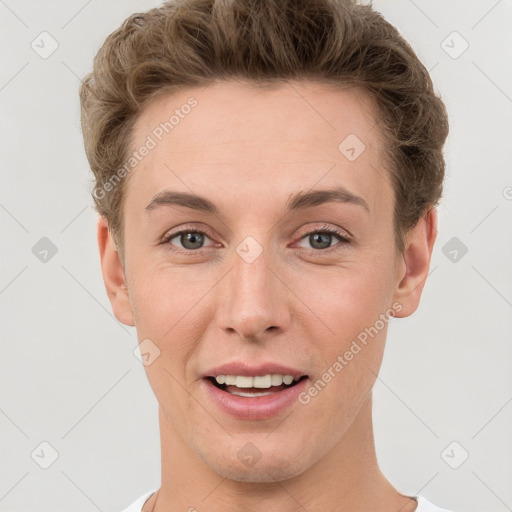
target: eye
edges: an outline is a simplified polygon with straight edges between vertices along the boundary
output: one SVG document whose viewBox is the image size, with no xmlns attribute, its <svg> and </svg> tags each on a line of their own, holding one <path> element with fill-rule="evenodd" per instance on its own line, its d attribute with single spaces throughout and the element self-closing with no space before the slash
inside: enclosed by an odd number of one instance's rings
<svg viewBox="0 0 512 512">
<path fill-rule="evenodd" d="M 324 226 L 319 229 L 317 229 L 308 233 L 301 238 L 301 242 L 304 241 L 310 245 L 316 252 L 321 251 L 326 252 L 331 249 L 335 249 L 338 245 L 342 245 L 351 241 L 345 232 L 330 226 Z M 340 242 L 333 246 L 331 245 L 334 236 Z"/>
<path fill-rule="evenodd" d="M 197 251 L 203 248 L 205 240 L 211 240 L 206 234 L 206 233 L 196 228 L 184 229 L 173 233 L 165 237 L 162 243 L 169 244 L 174 247 L 175 245 L 172 241 L 176 239 L 180 245 L 177 245 L 177 250 L 188 251 Z"/>
<path fill-rule="evenodd" d="M 194 227 L 188 228 L 185 227 L 164 237 L 162 244 L 169 245 L 169 249 L 178 252 L 187 253 L 198 252 L 202 249 L 215 246 L 220 247 L 223 245 L 214 243 L 209 246 L 205 246 L 206 240 L 214 241 L 205 232 Z M 304 235 L 300 238 L 302 248 L 304 242 L 309 243 L 314 252 L 319 253 L 329 252 L 338 248 L 337 246 L 350 243 L 350 237 L 346 232 L 328 225 L 325 225 Z M 338 244 L 332 245 L 333 237 L 338 240 Z"/>
</svg>

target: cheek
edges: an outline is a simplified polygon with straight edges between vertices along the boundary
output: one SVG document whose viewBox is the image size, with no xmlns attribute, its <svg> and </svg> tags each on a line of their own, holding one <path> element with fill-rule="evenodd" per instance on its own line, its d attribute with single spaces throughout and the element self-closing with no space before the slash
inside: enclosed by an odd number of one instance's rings
<svg viewBox="0 0 512 512">
<path fill-rule="evenodd" d="M 189 317 L 198 306 L 207 286 L 205 280 L 191 279 L 190 271 L 185 268 L 157 265 L 147 262 L 135 269 L 129 292 L 131 303 L 136 325 L 140 335 L 148 337 L 162 338 L 170 335 L 174 330 L 181 328 L 189 322 Z"/>
<path fill-rule="evenodd" d="M 311 398 L 320 407 L 335 407 L 335 411 L 339 411 L 339 416 L 334 413 L 333 425 L 354 412 L 372 387 L 381 364 L 383 354 L 388 323 L 393 312 L 391 305 L 393 282 L 393 274 L 391 270 L 391 259 L 375 257 L 365 262 L 361 259 L 348 267 L 335 269 L 331 272 L 320 271 L 301 281 L 303 287 L 302 294 L 308 292 L 307 304 L 315 314 L 316 322 L 310 314 L 310 321 L 305 323 L 309 338 L 314 341 L 314 351 L 318 358 L 317 372 L 314 376 L 313 386 L 304 398 L 305 403 Z M 322 396 L 319 400 L 315 398 L 317 394 Z"/>
<path fill-rule="evenodd" d="M 139 341 L 149 339 L 158 349 L 159 355 L 151 365 L 145 367 L 149 379 L 153 387 L 163 384 L 167 392 L 175 386 L 172 376 L 188 386 L 189 362 L 209 325 L 214 310 L 214 306 L 208 293 L 214 286 L 218 278 L 206 271 L 202 273 L 185 268 L 170 267 L 169 265 L 154 265 L 147 264 L 140 267 L 140 271 L 134 277 L 130 291 L 130 298 Z M 179 391 L 179 386 L 174 391 Z"/>
<path fill-rule="evenodd" d="M 315 371 L 310 386 L 301 398 L 301 402 L 304 406 L 308 424 L 314 425 L 319 414 L 327 423 L 326 428 L 342 435 L 356 414 L 360 406 L 371 391 L 382 361 L 388 324 L 390 317 L 389 294 L 384 281 L 379 281 L 369 272 L 331 281 L 329 294 L 313 294 L 312 301 L 322 305 L 316 312 L 328 328 L 323 335 L 318 335 L 317 328 L 310 321 L 308 331 L 308 338 L 312 340 L 319 364 L 315 366 Z"/>
<path fill-rule="evenodd" d="M 371 264 L 352 265 L 346 268 L 334 268 L 331 273 L 320 270 L 301 279 L 301 294 L 312 311 L 319 319 L 323 320 L 331 335 L 343 340 L 356 336 L 359 332 L 375 322 L 390 306 L 390 302 L 393 295 L 393 278 L 391 265 L 383 261 L 375 261 Z"/>
<path fill-rule="evenodd" d="M 130 296 L 139 342 L 151 340 L 150 346 L 158 355 L 151 363 L 145 366 L 146 375 L 156 397 L 161 405 L 172 404 L 180 410 L 185 410 L 189 407 L 188 394 L 183 392 L 183 387 L 187 388 L 193 384 L 190 380 L 190 370 L 188 362 L 196 347 L 201 334 L 205 328 L 201 323 L 204 317 L 201 313 L 201 298 L 205 292 L 204 288 L 192 282 L 186 269 L 172 269 L 146 265 L 133 281 Z M 169 418 L 173 417 L 171 412 L 165 408 Z"/>
</svg>

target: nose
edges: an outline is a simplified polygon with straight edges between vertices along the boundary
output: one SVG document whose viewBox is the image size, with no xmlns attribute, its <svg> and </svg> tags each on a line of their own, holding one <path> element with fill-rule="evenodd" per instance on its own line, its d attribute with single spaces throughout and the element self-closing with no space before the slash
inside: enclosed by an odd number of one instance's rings
<svg viewBox="0 0 512 512">
<path fill-rule="evenodd" d="M 273 332 L 277 334 L 286 330 L 290 323 L 291 315 L 289 302 L 291 295 L 277 269 L 274 259 L 270 257 L 269 250 L 263 250 L 255 260 L 250 262 L 235 252 L 232 259 L 233 267 L 222 284 L 221 303 L 218 308 L 218 325 L 229 335 L 237 334 L 240 338 L 255 341 L 262 341 Z"/>
</svg>

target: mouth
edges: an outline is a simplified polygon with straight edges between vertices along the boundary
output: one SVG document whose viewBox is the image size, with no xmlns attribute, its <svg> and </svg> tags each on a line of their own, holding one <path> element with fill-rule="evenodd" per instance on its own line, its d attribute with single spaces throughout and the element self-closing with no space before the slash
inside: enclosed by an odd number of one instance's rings
<svg viewBox="0 0 512 512">
<path fill-rule="evenodd" d="M 214 385 L 216 388 L 229 394 L 242 397 L 251 398 L 273 395 L 282 392 L 295 386 L 309 377 L 307 375 L 297 376 L 278 374 L 267 374 L 259 376 L 235 375 L 225 375 L 209 376 L 205 378 Z"/>
<path fill-rule="evenodd" d="M 290 408 L 297 404 L 299 395 L 306 389 L 309 384 L 310 377 L 298 368 L 272 361 L 254 363 L 250 364 L 245 361 L 233 361 L 208 370 L 202 375 L 203 389 L 206 398 L 214 407 L 223 413 L 240 420 L 267 420 L 283 414 Z"/>
</svg>

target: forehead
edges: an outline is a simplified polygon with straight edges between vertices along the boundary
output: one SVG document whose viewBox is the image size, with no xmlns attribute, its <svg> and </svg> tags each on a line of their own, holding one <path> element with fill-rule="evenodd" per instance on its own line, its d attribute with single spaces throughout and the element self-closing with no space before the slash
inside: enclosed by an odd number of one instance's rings
<svg viewBox="0 0 512 512">
<path fill-rule="evenodd" d="M 259 147 L 265 142 L 280 142 L 279 151 L 286 149 L 287 143 L 292 143 L 293 151 L 297 151 L 296 142 L 303 139 L 310 141 L 314 139 L 325 141 L 324 147 L 330 143 L 337 152 L 339 139 L 351 133 L 365 140 L 366 145 L 374 145 L 380 135 L 375 127 L 377 120 L 376 108 L 368 94 L 360 88 L 346 86 L 342 88 L 311 82 L 288 82 L 268 88 L 237 81 L 223 81 L 205 87 L 180 90 L 159 96 L 145 108 L 135 124 L 134 134 L 136 142 L 142 142 L 145 136 L 153 133 L 158 142 L 170 142 L 175 139 L 194 138 L 201 148 L 234 142 L 244 143 L 245 147 Z M 188 151 L 189 147 L 176 146 L 172 149 L 175 154 Z M 280 133 L 279 141 L 273 139 L 276 129 L 286 127 L 285 131 Z M 271 152 L 273 144 L 266 149 Z"/>
<path fill-rule="evenodd" d="M 148 203 L 155 194 L 167 188 L 196 193 L 200 195 L 224 191 L 220 200 L 226 199 L 225 191 L 238 191 L 248 203 L 261 203 L 262 196 L 273 201 L 285 201 L 291 192 L 340 184 L 371 203 L 380 203 L 383 187 L 390 191 L 387 175 L 382 166 L 383 139 L 378 126 L 375 106 L 366 92 L 356 88 L 341 89 L 313 82 L 289 82 L 270 89 L 234 81 L 215 83 L 205 88 L 192 88 L 162 95 L 147 106 L 135 123 L 133 137 L 133 149 L 139 148 L 150 141 L 151 149 L 130 174 L 125 203 Z"/>
</svg>

